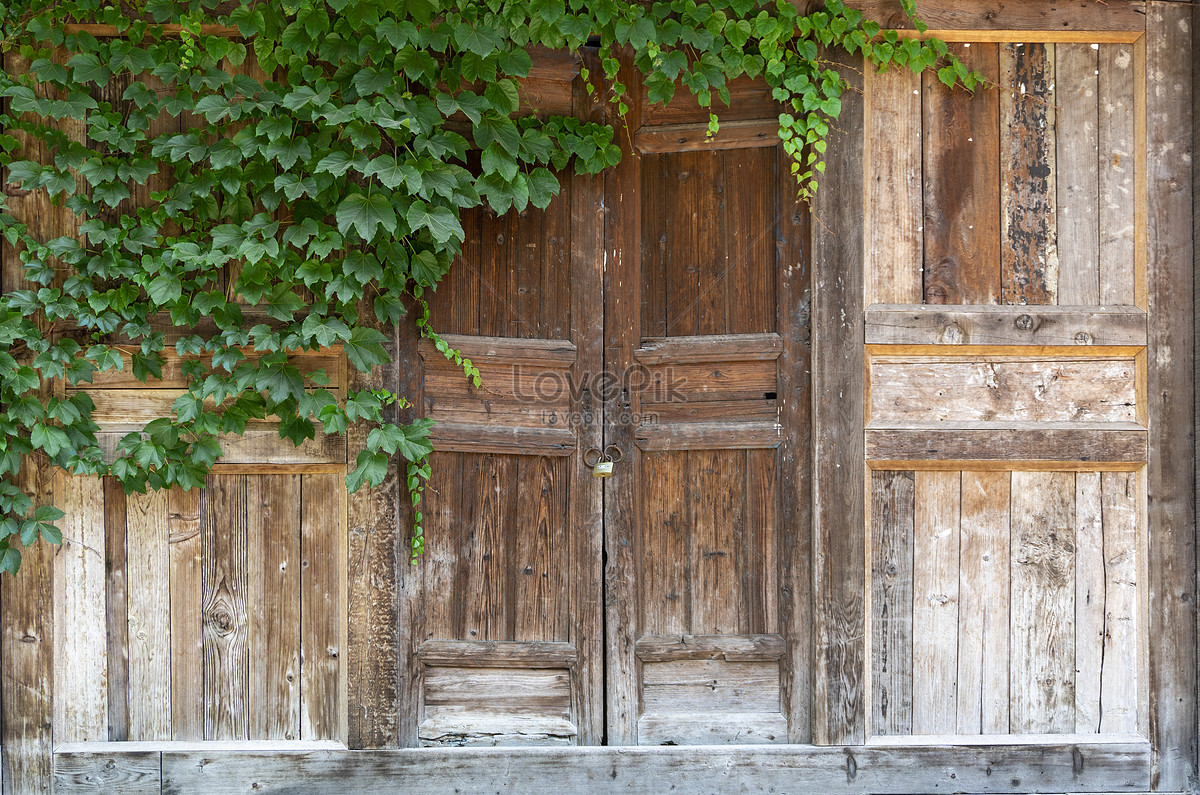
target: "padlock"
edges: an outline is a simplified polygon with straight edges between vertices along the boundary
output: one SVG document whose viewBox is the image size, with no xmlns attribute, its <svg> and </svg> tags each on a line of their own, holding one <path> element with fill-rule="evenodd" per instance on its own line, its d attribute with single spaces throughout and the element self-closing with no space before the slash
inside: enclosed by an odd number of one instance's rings
<svg viewBox="0 0 1200 795">
<path fill-rule="evenodd" d="M 614 462 L 611 460 L 603 459 L 596 462 L 593 467 L 592 472 L 593 476 L 599 478 L 609 477 L 613 474 L 614 468 Z"/>
</svg>

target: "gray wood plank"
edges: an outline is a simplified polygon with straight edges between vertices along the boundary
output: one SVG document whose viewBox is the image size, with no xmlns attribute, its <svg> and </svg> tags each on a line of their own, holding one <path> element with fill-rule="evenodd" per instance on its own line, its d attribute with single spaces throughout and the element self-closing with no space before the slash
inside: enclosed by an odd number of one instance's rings
<svg viewBox="0 0 1200 795">
<path fill-rule="evenodd" d="M 873 734 L 902 735 L 912 732 L 912 683 L 914 480 L 912 471 L 882 471 L 872 473 L 871 488 L 872 506 L 871 510 L 873 557 L 872 572 L 872 730 Z"/>
<path fill-rule="evenodd" d="M 53 761 L 53 786 L 56 793 L 120 792 L 124 795 L 158 795 L 161 791 L 161 754 L 156 751 L 117 751 L 111 753 L 99 752 L 57 753 Z"/>
<path fill-rule="evenodd" d="M 1146 313 L 1134 307 L 1063 307 L 1003 306 L 959 308 L 941 305 L 903 306 L 880 304 L 868 308 L 866 315 L 866 344 L 913 345 L 948 345 L 1129 346 L 1143 346 L 1146 340 Z"/>
</svg>

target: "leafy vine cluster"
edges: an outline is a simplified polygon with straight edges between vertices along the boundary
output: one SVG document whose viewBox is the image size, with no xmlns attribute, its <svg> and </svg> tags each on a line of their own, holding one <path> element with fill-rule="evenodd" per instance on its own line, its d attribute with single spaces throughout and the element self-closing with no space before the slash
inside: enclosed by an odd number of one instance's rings
<svg viewBox="0 0 1200 795">
<path fill-rule="evenodd" d="M 581 75 L 622 116 L 628 88 L 618 81 L 618 52 L 631 52 L 652 103 L 668 103 L 680 85 L 718 112 L 732 78 L 764 78 L 781 104 L 780 133 L 802 196 L 816 191 L 828 129 L 840 112 L 845 83 L 823 54 L 832 48 L 860 54 L 877 67 L 938 68 L 943 82 L 974 87 L 977 80 L 936 41 L 901 38 L 834 0 L 808 15 L 783 0 L 762 5 L 754 0 L 248 0 L 35 0 L 0 10 L 6 70 L 0 73 L 0 163 L 8 174 L 0 206 L 0 228 L 25 282 L 0 298 L 0 571 L 17 572 L 22 545 L 61 540 L 58 509 L 36 503 L 16 476 L 32 455 L 75 474 L 116 476 L 127 490 L 200 487 L 221 453 L 220 434 L 241 434 L 252 420 L 276 421 L 281 436 L 296 442 L 363 423 L 371 429 L 345 483 L 350 490 L 382 483 L 392 456 L 405 459 L 416 520 L 411 542 L 414 556 L 423 549 L 419 504 L 431 454 L 430 421 L 395 422 L 406 397 L 382 390 L 352 389 L 339 399 L 319 373 L 303 375 L 288 353 L 339 346 L 355 369 L 366 372 L 389 361 L 382 328 L 408 320 L 478 382 L 478 370 L 436 336 L 423 298 L 446 273 L 463 243 L 462 211 L 484 204 L 496 213 L 549 205 L 565 173 L 595 174 L 620 160 L 613 127 L 566 117 L 537 118 L 520 112 L 520 79 L 529 73 L 533 46 L 566 51 L 597 45 L 605 77 Z M 102 452 L 87 391 L 48 389 L 53 381 L 84 387 L 100 372 L 129 369 L 139 381 L 160 378 L 168 346 L 179 355 L 186 388 L 169 412 Z M 11 196 L 41 191 L 72 221 L 51 234 L 13 210 Z M 186 120 L 163 133 L 162 120 Z M 258 69 L 232 71 L 252 58 Z"/>
</svg>

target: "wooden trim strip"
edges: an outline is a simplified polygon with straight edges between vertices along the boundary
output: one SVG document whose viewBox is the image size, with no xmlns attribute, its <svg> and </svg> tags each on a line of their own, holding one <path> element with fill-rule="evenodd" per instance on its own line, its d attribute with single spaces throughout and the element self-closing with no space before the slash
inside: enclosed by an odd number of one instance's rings
<svg viewBox="0 0 1200 795">
<path fill-rule="evenodd" d="M 1014 345 L 1060 346 L 1088 350 L 1097 346 L 1144 346 L 1146 342 L 1146 313 L 1134 307 L 1040 307 L 1024 306 L 956 307 L 925 305 L 873 305 L 866 310 L 866 344 L 871 345 L 973 346 Z"/>
<path fill-rule="evenodd" d="M 1020 41 L 1035 41 L 1031 34 L 1039 32 L 1060 36 L 1090 32 L 1140 32 L 1146 29 L 1146 3 L 1139 0 L 1079 0 L 1069 3 L 1009 3 L 1002 0 L 918 0 L 917 15 L 931 28 L 926 35 L 942 37 L 946 33 L 969 31 L 974 35 L 1008 32 L 1022 34 Z M 849 6 L 863 11 L 865 17 L 891 28 L 912 28 L 899 0 L 850 0 Z M 796 4 L 806 8 L 817 5 L 814 0 L 793 0 Z M 970 41 L 985 41 L 977 38 Z"/>
<path fill-rule="evenodd" d="M 577 449 L 575 432 L 565 428 L 549 428 L 498 426 L 442 421 L 434 426 L 429 437 L 438 451 L 493 453 L 512 455 L 531 455 L 564 456 L 572 454 Z"/>
<path fill-rule="evenodd" d="M 477 364 L 486 359 L 488 364 L 525 364 L 555 367 L 568 367 L 576 361 L 577 353 L 575 344 L 568 340 L 527 339 L 453 334 L 445 334 L 440 337 L 453 348 L 459 350 L 465 357 L 475 360 Z M 440 361 L 445 359 L 430 340 L 421 340 L 418 350 L 422 359 Z"/>
<path fill-rule="evenodd" d="M 1082 464 L 1095 463 L 1122 464 L 1121 469 L 1141 467 L 1147 459 L 1147 434 L 1146 430 L 1077 428 L 1022 428 L 954 429 L 871 429 L 866 431 L 866 456 L 873 469 L 905 469 L 909 463 L 925 461 L 992 462 L 992 468 L 1021 469 L 1014 462 L 1052 461 L 1056 463 L 1067 462 L 1066 469 L 1080 469 Z M 902 462 L 906 465 L 891 466 Z"/>
<path fill-rule="evenodd" d="M 766 361 L 778 359 L 784 349 L 781 335 L 774 333 L 759 333 L 761 334 L 705 335 L 645 339 L 633 356 L 644 365 L 745 361 Z"/>
<path fill-rule="evenodd" d="M 1089 792 L 1148 791 L 1152 750 L 1148 741 L 1098 742 L 1092 735 L 1071 737 L 1057 744 L 1027 744 L 1004 737 L 987 744 L 968 743 L 933 746 L 919 744 L 857 747 L 765 746 L 524 748 L 517 754 L 510 748 L 429 748 L 386 751 L 162 752 L 163 790 L 174 792 L 260 792 L 331 789 L 348 792 L 386 792 L 426 789 L 435 781 L 438 790 L 472 793 L 513 789 L 542 792 L 652 792 L 672 788 L 682 793 L 751 789 L 794 791 L 800 781 L 804 790 L 834 795 L 875 791 L 902 793 L 1007 791 L 1017 786 L 1028 791 Z"/>
<path fill-rule="evenodd" d="M 638 151 L 644 154 L 652 154 L 689 151 L 706 151 L 732 149 L 774 147 L 779 143 L 779 124 L 777 118 L 722 122 L 717 133 L 709 138 L 707 124 L 697 123 L 670 125 L 649 125 L 641 127 L 634 137 L 634 144 Z"/>
<path fill-rule="evenodd" d="M 1131 43 L 1137 41 L 1144 33 L 1142 29 L 1109 31 L 1099 30 L 1061 30 L 1032 28 L 1020 30 L 929 29 L 923 35 L 914 30 L 898 30 L 899 37 L 926 40 L 936 38 L 948 43 L 1026 43 L 1030 42 L 1049 43 Z"/>
<path fill-rule="evenodd" d="M 747 635 L 648 635 L 638 639 L 635 648 L 636 657 L 644 662 L 664 662 L 668 661 L 716 659 L 731 662 L 773 661 L 781 659 L 787 647 L 782 636 L 775 634 L 751 634 Z"/>
<path fill-rule="evenodd" d="M 469 641 L 451 640 L 426 640 L 418 647 L 417 654 L 424 665 L 481 668 L 570 668 L 576 664 L 578 655 L 575 646 L 566 642 Z"/>
<path fill-rule="evenodd" d="M 644 424 L 637 428 L 634 441 L 640 449 L 646 451 L 658 451 L 708 449 L 766 449 L 778 447 L 782 440 L 782 428 L 778 422 L 759 421 L 735 423 L 709 423 L 691 422 Z"/>
</svg>

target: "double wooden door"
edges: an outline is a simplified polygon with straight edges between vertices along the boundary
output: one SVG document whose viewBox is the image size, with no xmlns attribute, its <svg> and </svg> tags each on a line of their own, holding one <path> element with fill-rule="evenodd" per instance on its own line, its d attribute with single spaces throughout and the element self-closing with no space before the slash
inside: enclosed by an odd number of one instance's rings
<svg viewBox="0 0 1200 795">
<path fill-rule="evenodd" d="M 807 272 L 802 242 L 807 220 L 796 203 L 788 163 L 774 139 L 774 110 L 759 86 L 736 85 L 731 129 L 713 141 L 704 137 L 707 115 L 684 96 L 665 108 L 642 110 L 635 90 L 628 129 L 618 127 L 623 163 L 601 178 L 563 175 L 563 191 L 546 211 L 470 216 L 464 252 L 433 300 L 433 324 L 481 369 L 482 386 L 474 387 L 430 345 L 420 347 L 420 408 L 438 421 L 424 510 L 427 551 L 406 574 L 403 593 L 410 640 L 402 690 L 408 694 L 403 735 L 420 745 L 769 743 L 807 740 L 806 631 L 808 514 Z M 546 110 L 595 119 L 600 111 L 580 79 L 535 77 L 526 83 L 527 100 Z M 600 453 L 616 460 L 612 477 L 594 478 L 590 465 Z"/>
</svg>

